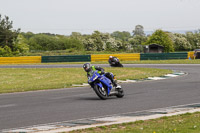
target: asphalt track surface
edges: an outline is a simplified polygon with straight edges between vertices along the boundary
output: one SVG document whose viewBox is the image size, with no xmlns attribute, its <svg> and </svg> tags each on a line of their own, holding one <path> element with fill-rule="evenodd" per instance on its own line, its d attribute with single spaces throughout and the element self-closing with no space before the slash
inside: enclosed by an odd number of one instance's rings
<svg viewBox="0 0 200 133">
<path fill-rule="evenodd" d="M 162 80 L 141 82 L 137 83 L 129 83 L 121 84 L 125 91 L 125 97 L 120 99 L 113 97 L 107 100 L 100 100 L 93 91 L 90 87 L 69 88 L 53 90 L 44 91 L 26 92 L 10 94 L 0 94 L 0 130 L 5 129 L 16 128 L 42 124 L 73 120 L 85 118 L 97 117 L 101 116 L 146 110 L 188 104 L 199 103 L 200 99 L 200 65 L 195 64 L 193 65 L 184 65 L 180 64 L 168 65 L 160 65 L 156 64 L 152 65 L 125 64 L 124 67 L 142 67 L 161 68 L 166 69 L 179 70 L 187 73 L 188 74 L 183 76 Z M 67 67 L 65 68 L 74 67 L 80 67 L 83 65 L 31 65 L 21 66 L 19 65 L 15 66 L 0 66 L 0 68 L 4 67 L 6 68 L 10 67 L 25 68 L 52 68 Z M 99 65 L 105 67 L 110 67 L 107 65 Z"/>
</svg>

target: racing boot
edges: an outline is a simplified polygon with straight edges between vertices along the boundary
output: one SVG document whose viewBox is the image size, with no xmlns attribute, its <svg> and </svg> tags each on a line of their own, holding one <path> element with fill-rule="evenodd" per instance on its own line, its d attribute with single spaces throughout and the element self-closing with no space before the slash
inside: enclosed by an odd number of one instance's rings
<svg viewBox="0 0 200 133">
<path fill-rule="evenodd" d="M 117 91 L 120 91 L 121 90 L 121 86 L 117 84 L 117 80 L 114 80 L 113 83 L 113 85 Z"/>
<path fill-rule="evenodd" d="M 115 87 L 116 89 L 117 85 L 117 81 L 113 79 L 111 81 L 113 85 L 113 87 Z"/>
<path fill-rule="evenodd" d="M 121 91 L 122 89 L 120 85 L 118 85 L 114 88 L 118 91 Z"/>
</svg>

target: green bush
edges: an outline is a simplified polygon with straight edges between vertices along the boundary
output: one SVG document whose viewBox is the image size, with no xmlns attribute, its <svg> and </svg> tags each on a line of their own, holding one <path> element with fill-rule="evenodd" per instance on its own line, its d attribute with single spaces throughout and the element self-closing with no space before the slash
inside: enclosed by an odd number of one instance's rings
<svg viewBox="0 0 200 133">
<path fill-rule="evenodd" d="M 161 30 L 156 30 L 148 39 L 144 44 L 147 45 L 154 44 L 158 44 L 164 46 L 164 51 L 167 52 L 174 52 L 174 50 L 173 43 L 168 34 Z"/>
</svg>

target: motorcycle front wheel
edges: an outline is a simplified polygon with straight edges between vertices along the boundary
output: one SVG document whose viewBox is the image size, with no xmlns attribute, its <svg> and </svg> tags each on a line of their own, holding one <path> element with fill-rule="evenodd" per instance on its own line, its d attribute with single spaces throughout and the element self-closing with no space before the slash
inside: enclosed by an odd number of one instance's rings
<svg viewBox="0 0 200 133">
<path fill-rule="evenodd" d="M 108 96 L 107 93 L 106 89 L 103 87 L 102 88 L 97 85 L 95 85 L 94 88 L 93 88 L 98 97 L 103 100 L 106 100 Z"/>
</svg>

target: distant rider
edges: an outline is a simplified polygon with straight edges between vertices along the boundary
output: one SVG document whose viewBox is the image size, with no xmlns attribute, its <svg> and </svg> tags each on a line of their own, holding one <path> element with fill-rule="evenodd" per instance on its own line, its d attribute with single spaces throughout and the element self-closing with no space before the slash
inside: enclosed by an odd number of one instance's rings
<svg viewBox="0 0 200 133">
<path fill-rule="evenodd" d="M 87 77 L 90 77 L 92 73 L 92 71 L 96 71 L 97 70 L 100 75 L 105 74 L 106 77 L 110 79 L 114 87 L 117 87 L 117 85 L 113 78 L 114 78 L 113 74 L 108 72 L 105 73 L 103 68 L 99 67 L 100 66 L 96 66 L 92 65 L 91 67 L 90 63 L 86 63 L 83 65 L 83 69 L 87 72 Z"/>
<path fill-rule="evenodd" d="M 109 58 L 108 62 L 112 65 L 116 64 L 115 63 L 115 59 L 117 59 L 117 57 L 113 56 L 109 56 Z"/>
</svg>

